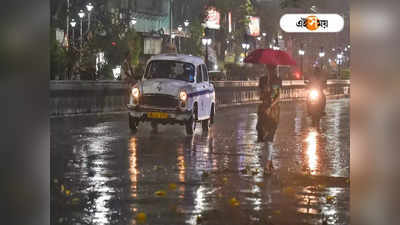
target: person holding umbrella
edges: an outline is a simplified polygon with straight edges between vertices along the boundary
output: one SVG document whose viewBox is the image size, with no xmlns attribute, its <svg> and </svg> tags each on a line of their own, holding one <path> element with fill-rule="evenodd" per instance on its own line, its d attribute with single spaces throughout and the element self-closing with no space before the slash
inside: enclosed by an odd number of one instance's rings
<svg viewBox="0 0 400 225">
<path fill-rule="evenodd" d="M 269 174 L 273 171 L 272 157 L 272 153 L 275 149 L 273 144 L 276 130 L 278 128 L 280 112 L 279 100 L 280 94 L 280 90 L 282 82 L 279 76 L 277 68 L 278 65 L 296 65 L 296 62 L 285 52 L 277 50 L 267 49 L 257 49 L 250 53 L 244 60 L 245 63 L 266 64 L 267 72 L 266 76 L 261 77 L 259 83 L 260 95 L 262 102 L 259 106 L 257 111 L 258 119 L 256 127 L 258 136 L 258 141 L 266 141 L 267 147 L 267 153 L 264 174 Z"/>
</svg>

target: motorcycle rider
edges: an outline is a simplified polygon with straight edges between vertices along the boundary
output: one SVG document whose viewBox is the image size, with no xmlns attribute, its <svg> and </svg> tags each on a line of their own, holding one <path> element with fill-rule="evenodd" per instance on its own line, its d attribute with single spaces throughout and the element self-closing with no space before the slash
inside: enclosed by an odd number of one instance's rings
<svg viewBox="0 0 400 225">
<path fill-rule="evenodd" d="M 317 89 L 320 94 L 321 94 L 322 102 L 322 109 L 324 114 L 325 114 L 326 98 L 325 94 L 324 93 L 324 89 L 325 89 L 327 85 L 326 80 L 327 82 L 327 78 L 326 75 L 320 67 L 315 67 L 314 71 L 312 76 L 310 76 L 310 80 L 309 89 Z"/>
</svg>

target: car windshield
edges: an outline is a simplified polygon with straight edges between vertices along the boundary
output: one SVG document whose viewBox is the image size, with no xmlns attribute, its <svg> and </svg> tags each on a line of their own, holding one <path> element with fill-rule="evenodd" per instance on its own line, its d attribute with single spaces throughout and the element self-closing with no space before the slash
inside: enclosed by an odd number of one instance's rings
<svg viewBox="0 0 400 225">
<path fill-rule="evenodd" d="M 188 63 L 181 62 L 175 61 L 154 61 L 149 64 L 149 65 L 146 71 L 145 78 L 148 79 L 158 79 L 156 78 L 172 79 L 186 81 L 190 82 L 194 82 L 195 67 L 192 64 Z"/>
</svg>

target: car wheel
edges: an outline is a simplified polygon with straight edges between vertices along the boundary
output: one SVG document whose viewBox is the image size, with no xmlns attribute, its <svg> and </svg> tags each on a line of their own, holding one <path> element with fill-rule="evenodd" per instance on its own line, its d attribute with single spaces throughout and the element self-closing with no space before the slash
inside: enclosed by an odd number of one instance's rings
<svg viewBox="0 0 400 225">
<path fill-rule="evenodd" d="M 208 120 L 203 120 L 202 123 L 202 127 L 203 131 L 208 131 L 210 126 L 210 119 L 206 119 Z"/>
<path fill-rule="evenodd" d="M 214 113 L 215 115 L 214 103 L 211 108 L 210 123 L 210 125 L 214 124 Z"/>
<path fill-rule="evenodd" d="M 129 114 L 129 129 L 130 127 L 131 131 L 136 132 L 138 128 L 139 122 L 138 120 L 133 117 Z"/>
<path fill-rule="evenodd" d="M 193 135 L 196 127 L 197 110 L 195 110 L 190 119 L 186 122 L 185 126 L 187 135 Z"/>
</svg>

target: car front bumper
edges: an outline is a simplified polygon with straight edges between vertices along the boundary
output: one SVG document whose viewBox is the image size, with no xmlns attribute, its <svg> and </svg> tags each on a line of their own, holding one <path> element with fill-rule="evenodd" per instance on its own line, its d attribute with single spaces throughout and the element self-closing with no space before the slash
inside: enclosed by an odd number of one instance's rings
<svg viewBox="0 0 400 225">
<path fill-rule="evenodd" d="M 145 107 L 134 105 L 129 104 L 127 105 L 129 112 L 130 116 L 142 122 L 147 121 L 152 121 L 159 122 L 164 124 L 171 123 L 178 123 L 182 124 L 190 119 L 193 113 L 189 110 L 182 111 L 177 109 L 163 108 L 155 108 Z M 150 118 L 146 115 L 151 112 L 159 112 L 168 114 L 168 118 L 161 119 L 157 118 Z"/>
</svg>

